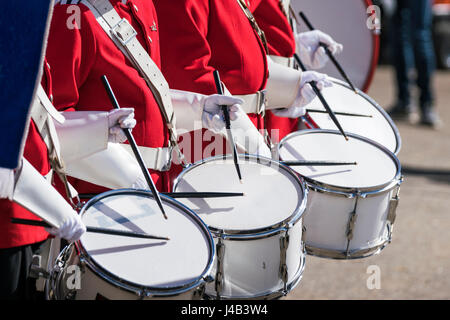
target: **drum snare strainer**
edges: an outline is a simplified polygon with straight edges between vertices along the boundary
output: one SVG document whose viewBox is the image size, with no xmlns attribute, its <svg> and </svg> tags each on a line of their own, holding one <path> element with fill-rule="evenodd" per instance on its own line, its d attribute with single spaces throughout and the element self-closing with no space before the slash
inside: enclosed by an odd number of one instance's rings
<svg viewBox="0 0 450 320">
<path fill-rule="evenodd" d="M 199 162 L 184 170 L 174 183 L 174 192 L 201 191 L 234 192 L 244 193 L 243 197 L 204 199 L 183 199 L 183 203 L 194 211 L 207 224 L 213 235 L 216 245 L 216 257 L 213 270 L 215 282 L 206 286 L 205 294 L 207 299 L 272 299 L 285 295 L 297 285 L 301 278 L 305 264 L 302 217 L 306 204 L 306 189 L 303 183 L 292 170 L 269 159 L 240 155 L 239 160 L 243 183 L 240 183 L 231 156 L 218 156 Z"/>
<path fill-rule="evenodd" d="M 308 203 L 304 219 L 306 231 L 305 241 L 308 254 L 329 258 L 342 259 L 362 258 L 380 252 L 391 240 L 393 223 L 394 223 L 399 196 L 400 185 L 402 181 L 400 163 L 396 156 L 386 148 L 364 137 L 353 134 L 347 134 L 350 140 L 346 141 L 338 131 L 330 130 L 305 130 L 288 135 L 280 143 L 278 149 L 280 158 L 285 161 L 302 160 L 313 160 L 357 162 L 357 165 L 321 166 L 298 166 L 292 168 L 305 179 L 309 190 Z"/>
</svg>

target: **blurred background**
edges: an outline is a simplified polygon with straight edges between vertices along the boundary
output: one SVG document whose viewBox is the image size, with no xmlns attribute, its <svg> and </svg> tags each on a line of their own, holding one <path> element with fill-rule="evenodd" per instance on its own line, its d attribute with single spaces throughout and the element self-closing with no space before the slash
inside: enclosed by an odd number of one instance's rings
<svg viewBox="0 0 450 320">
<path fill-rule="evenodd" d="M 362 259 L 341 261 L 307 256 L 306 267 L 301 282 L 285 299 L 291 300 L 308 299 L 446 299 L 450 299 L 450 53 L 450 0 L 442 1 L 433 2 L 432 13 L 432 29 L 433 47 L 436 61 L 436 69 L 431 79 L 435 97 L 434 106 L 442 124 L 437 128 L 422 125 L 416 121 L 395 121 L 402 139 L 402 147 L 398 156 L 402 165 L 402 172 L 405 179 L 401 187 L 399 204 L 391 243 L 377 255 Z M 367 94 L 387 111 L 397 102 L 395 70 L 393 66 L 392 52 L 393 18 L 397 4 L 397 0 L 374 0 L 374 4 L 380 7 L 381 11 L 380 49 L 378 63 Z M 379 288 L 370 287 L 370 277 L 379 270 Z M 417 104 L 419 93 L 415 85 L 411 85 L 412 102 Z M 417 76 L 412 69 L 412 79 Z"/>
<path fill-rule="evenodd" d="M 432 9 L 432 34 L 435 52 L 437 67 L 441 70 L 448 70 L 450 67 L 450 0 L 432 0 L 433 4 Z M 393 17 L 396 8 L 397 2 L 396 0 L 372 0 L 373 4 L 379 6 L 381 10 L 381 17 L 382 31 L 380 34 L 381 41 L 379 63 L 382 65 L 390 64 L 392 55 L 390 44 L 392 40 L 390 31 Z"/>
</svg>

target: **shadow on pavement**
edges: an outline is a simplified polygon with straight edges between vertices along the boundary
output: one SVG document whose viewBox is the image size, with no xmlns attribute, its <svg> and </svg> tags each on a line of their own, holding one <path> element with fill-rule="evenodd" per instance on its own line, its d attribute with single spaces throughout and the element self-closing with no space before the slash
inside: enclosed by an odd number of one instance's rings
<svg viewBox="0 0 450 320">
<path fill-rule="evenodd" d="M 402 174 L 406 175 L 406 176 L 410 175 L 419 176 L 424 176 L 428 178 L 437 182 L 446 183 L 450 184 L 450 170 L 442 169 L 435 169 L 419 168 L 407 166 L 406 167 L 402 167 Z"/>
</svg>

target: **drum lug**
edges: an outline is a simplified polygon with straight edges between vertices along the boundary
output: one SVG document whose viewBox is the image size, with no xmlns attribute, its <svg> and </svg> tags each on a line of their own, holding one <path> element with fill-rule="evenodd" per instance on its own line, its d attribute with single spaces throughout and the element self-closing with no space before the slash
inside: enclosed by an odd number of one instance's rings
<svg viewBox="0 0 450 320">
<path fill-rule="evenodd" d="M 307 229 L 305 225 L 303 225 L 302 228 L 302 237 L 301 242 L 302 240 L 302 246 L 303 252 L 306 256 L 306 235 Z"/>
<path fill-rule="evenodd" d="M 199 286 L 194 292 L 193 295 L 193 299 L 196 300 L 201 300 L 204 298 L 204 294 L 206 289 L 206 284 L 214 282 L 214 278 L 210 275 L 208 275 L 203 278 L 204 282 L 204 283 Z"/>
<path fill-rule="evenodd" d="M 394 224 L 396 217 L 396 212 L 400 198 L 399 197 L 400 187 L 398 187 L 396 191 L 394 196 L 390 199 L 389 205 L 389 209 L 387 219 L 390 223 L 392 225 Z"/>
<path fill-rule="evenodd" d="M 139 300 L 143 300 L 152 296 L 152 294 L 145 289 L 143 289 L 135 293 L 139 296 Z"/>
<path fill-rule="evenodd" d="M 284 235 L 280 237 L 280 266 L 279 273 L 280 277 L 284 284 L 284 291 L 287 291 L 288 274 L 288 270 L 286 262 L 287 252 L 287 251 L 289 244 L 289 237 L 288 230 L 286 230 Z"/>
<path fill-rule="evenodd" d="M 215 280 L 215 285 L 216 297 L 219 301 L 220 299 L 220 295 L 222 291 L 224 283 L 224 276 L 223 278 L 224 270 L 224 262 L 225 248 L 225 244 L 223 243 L 223 239 L 220 237 L 216 246 L 217 260 L 217 268 Z"/>
<path fill-rule="evenodd" d="M 392 238 L 392 233 L 393 225 L 396 219 L 396 213 L 398 205 L 400 199 L 399 195 L 400 189 L 400 185 L 399 185 L 396 190 L 394 195 L 390 200 L 389 205 L 387 218 L 388 234 L 389 242 L 391 242 Z"/>
<path fill-rule="evenodd" d="M 205 292 L 205 284 L 201 284 L 198 288 L 194 290 L 193 295 L 193 300 L 202 300 L 203 297 Z"/>
<path fill-rule="evenodd" d="M 210 283 L 214 281 L 214 278 L 210 275 L 208 275 L 204 277 L 204 281 L 207 283 Z"/>
<path fill-rule="evenodd" d="M 81 273 L 85 273 L 86 263 L 86 258 L 82 255 L 80 255 L 79 260 L 79 265 L 80 271 Z"/>
<path fill-rule="evenodd" d="M 355 203 L 353 211 L 350 213 L 350 217 L 347 226 L 346 236 L 347 238 L 347 244 L 346 253 L 345 251 L 347 258 L 349 255 L 349 248 L 350 242 L 353 238 L 353 233 L 357 218 L 357 214 L 356 212 L 359 196 L 359 194 L 357 194 L 357 196 L 355 198 Z"/>
</svg>

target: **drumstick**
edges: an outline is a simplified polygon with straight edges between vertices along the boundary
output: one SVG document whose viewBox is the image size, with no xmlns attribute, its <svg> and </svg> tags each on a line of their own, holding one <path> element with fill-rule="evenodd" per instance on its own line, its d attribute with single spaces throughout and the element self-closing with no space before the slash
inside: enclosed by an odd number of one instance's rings
<svg viewBox="0 0 450 320">
<path fill-rule="evenodd" d="M 233 154 L 233 158 L 236 169 L 240 181 L 242 184 L 242 178 L 239 164 L 237 151 L 233 136 L 231 130 L 231 126 L 229 112 L 227 106 L 221 106 L 224 114 L 226 129 L 230 146 L 232 150 Z M 223 95 L 223 91 L 219 74 L 218 69 L 213 72 L 217 93 Z"/>
<path fill-rule="evenodd" d="M 143 173 L 147 183 L 165 219 L 167 219 L 167 216 L 163 207 L 161 199 L 157 190 L 150 175 L 142 157 L 130 129 L 122 129 L 128 140 L 134 154 Z M 101 78 L 105 88 L 107 92 L 111 102 L 116 109 L 121 109 L 118 102 L 107 79 L 106 75 L 103 75 Z"/>
<path fill-rule="evenodd" d="M 349 140 L 347 136 L 341 126 L 332 109 L 331 109 L 321 93 L 316 84 L 314 81 L 310 81 L 312 82 L 309 82 L 314 91 L 323 105 L 333 121 L 341 133 L 347 141 Z M 294 57 L 296 61 L 299 65 L 302 70 L 302 71 L 306 71 L 306 69 L 299 57 L 295 52 Z"/>
<path fill-rule="evenodd" d="M 165 194 L 173 198 L 214 198 L 233 197 L 244 196 L 244 193 L 236 193 L 216 192 L 176 192 L 172 193 L 167 193 Z"/>
<path fill-rule="evenodd" d="M 340 64 L 336 59 L 325 43 L 319 41 L 319 45 L 324 48 L 324 50 L 339 72 L 350 86 L 352 90 L 356 93 L 358 93 L 355 87 L 345 72 Z M 315 30 L 315 29 L 309 21 L 303 12 L 299 12 L 300 17 L 301 17 L 307 26 L 310 30 Z"/>
<path fill-rule="evenodd" d="M 337 115 L 347 116 L 360 117 L 368 117 L 372 118 L 374 116 L 370 115 L 360 114 L 355 113 L 339 112 L 334 111 L 334 114 Z M 307 112 L 312 113 L 328 113 L 328 112 L 324 110 L 310 109 L 306 109 Z"/>
<path fill-rule="evenodd" d="M 162 192 L 161 194 L 174 198 L 214 198 L 233 197 L 237 197 L 244 196 L 244 193 L 221 192 L 166 192 L 168 193 Z M 79 194 L 80 199 L 90 199 L 98 195 L 96 194 Z"/>
<path fill-rule="evenodd" d="M 357 165 L 357 162 L 329 161 L 309 161 L 305 160 L 305 161 L 300 160 L 298 161 L 281 161 L 282 164 L 289 166 L 330 166 L 349 165 Z"/>
<path fill-rule="evenodd" d="M 170 240 L 169 238 L 165 237 L 151 235 L 144 233 L 140 233 L 128 231 L 117 230 L 95 227 L 86 226 L 86 232 L 106 234 L 111 235 L 125 236 L 136 238 L 154 239 L 159 240 Z M 15 224 L 20 224 L 33 226 L 37 226 L 51 228 L 52 226 L 48 223 L 44 221 L 41 221 L 29 219 L 11 218 L 11 222 Z"/>
</svg>

